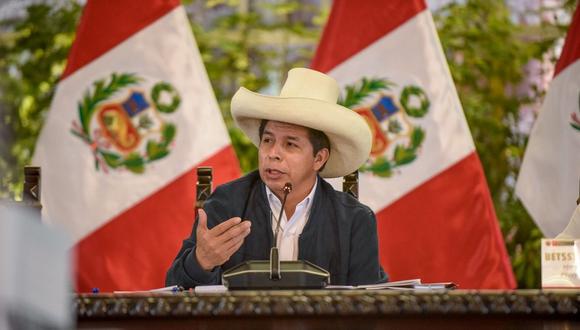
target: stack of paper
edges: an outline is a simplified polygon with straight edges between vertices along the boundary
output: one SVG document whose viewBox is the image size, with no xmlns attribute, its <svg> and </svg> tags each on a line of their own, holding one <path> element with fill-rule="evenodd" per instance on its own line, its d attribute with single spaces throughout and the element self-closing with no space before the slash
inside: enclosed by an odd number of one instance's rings
<svg viewBox="0 0 580 330">
<path fill-rule="evenodd" d="M 430 283 L 422 283 L 420 279 L 412 279 L 408 280 L 390 282 L 368 285 L 352 286 L 330 285 L 325 288 L 330 289 L 354 289 L 377 290 L 381 290 L 385 289 L 392 290 L 435 290 L 454 289 L 458 286 L 452 282 Z"/>
</svg>

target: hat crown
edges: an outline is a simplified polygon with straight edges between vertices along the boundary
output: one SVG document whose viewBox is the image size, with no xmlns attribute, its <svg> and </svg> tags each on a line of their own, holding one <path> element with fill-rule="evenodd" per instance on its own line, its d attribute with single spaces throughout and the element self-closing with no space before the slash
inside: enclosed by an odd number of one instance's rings
<svg viewBox="0 0 580 330">
<path fill-rule="evenodd" d="M 337 82 L 332 78 L 324 74 L 314 70 L 303 68 L 294 68 L 288 72 L 288 77 L 280 93 L 280 97 L 295 97 L 315 99 L 331 103 L 336 103 L 339 95 L 339 88 Z"/>
<path fill-rule="evenodd" d="M 354 111 L 336 103 L 339 95 L 339 89 L 336 81 L 322 73 L 309 69 L 297 68 L 289 71 L 287 79 L 279 96 L 271 96 L 258 94 L 241 87 L 232 98 L 231 105 L 232 116 L 237 124 L 256 146 L 260 145 L 260 140 L 259 128 L 263 120 L 277 121 L 310 128 L 323 132 L 327 135 L 332 149 L 327 163 L 324 170 L 320 172 L 320 177 L 338 177 L 351 173 L 363 164 L 368 159 L 372 145 L 372 137 L 370 128 L 365 119 Z"/>
</svg>

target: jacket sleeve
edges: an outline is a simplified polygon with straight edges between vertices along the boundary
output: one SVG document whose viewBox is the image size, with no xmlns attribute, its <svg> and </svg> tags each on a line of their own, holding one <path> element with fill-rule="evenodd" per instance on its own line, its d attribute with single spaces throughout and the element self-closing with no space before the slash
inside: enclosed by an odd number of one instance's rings
<svg viewBox="0 0 580 330">
<path fill-rule="evenodd" d="M 184 240 L 181 248 L 172 264 L 166 274 L 166 286 L 177 285 L 187 288 L 191 288 L 200 285 L 209 285 L 221 283 L 221 267 L 216 267 L 210 272 L 203 270 L 199 264 L 195 256 L 196 242 L 197 216 L 190 237 Z M 208 228 L 212 228 L 216 225 L 230 218 L 227 213 L 227 209 L 225 206 L 225 195 L 218 187 L 205 203 L 203 208 L 207 214 L 207 222 Z"/>
<path fill-rule="evenodd" d="M 351 233 L 351 238 L 348 277 L 348 283 L 352 285 L 360 285 L 382 283 L 389 279 L 380 264 L 378 252 L 378 241 L 376 219 L 374 213 L 369 208 L 365 207 L 356 213 Z"/>
</svg>

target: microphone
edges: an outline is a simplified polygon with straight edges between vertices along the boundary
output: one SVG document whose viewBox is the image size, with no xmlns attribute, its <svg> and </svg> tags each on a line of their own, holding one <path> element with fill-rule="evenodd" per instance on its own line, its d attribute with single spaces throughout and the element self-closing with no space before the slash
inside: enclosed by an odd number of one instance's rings
<svg viewBox="0 0 580 330">
<path fill-rule="evenodd" d="M 330 277 L 330 273 L 324 269 L 306 260 L 284 261 L 280 261 L 278 246 L 278 238 L 280 230 L 280 224 L 288 194 L 292 191 L 292 184 L 288 182 L 284 184 L 283 191 L 284 195 L 276 229 L 274 232 L 274 241 L 271 247 L 269 260 L 247 260 L 225 271 L 222 275 L 222 283 L 230 290 L 241 290 L 282 289 L 286 290 L 293 289 L 320 289 L 326 287 L 329 283 Z"/>
<path fill-rule="evenodd" d="M 284 209 L 288 194 L 292 191 L 292 183 L 288 182 L 284 184 L 283 190 L 284 196 L 278 218 L 273 242 L 270 253 L 270 279 L 277 280 L 281 279 L 280 270 L 280 262 L 278 246 L 278 239 L 280 228 L 280 224 L 282 220 Z"/>
<path fill-rule="evenodd" d="M 284 184 L 283 190 L 284 196 L 283 198 L 282 205 L 280 210 L 278 219 L 276 227 L 273 245 L 272 247 L 277 247 L 277 239 L 279 234 L 280 228 L 280 224 L 284 210 L 284 209 L 288 194 L 292 191 L 293 187 L 291 183 L 289 182 L 288 182 Z"/>
</svg>

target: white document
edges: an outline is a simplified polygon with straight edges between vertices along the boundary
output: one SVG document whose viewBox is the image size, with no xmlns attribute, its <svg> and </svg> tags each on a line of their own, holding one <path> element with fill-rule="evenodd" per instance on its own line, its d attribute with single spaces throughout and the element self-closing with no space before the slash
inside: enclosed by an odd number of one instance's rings
<svg viewBox="0 0 580 330">
<path fill-rule="evenodd" d="M 580 288 L 580 239 L 541 239 L 541 260 L 542 288 Z"/>
<path fill-rule="evenodd" d="M 193 291 L 197 294 L 212 293 L 224 293 L 228 291 L 228 289 L 223 285 L 207 285 L 203 286 L 196 286 Z"/>
<path fill-rule="evenodd" d="M 452 282 L 432 283 L 422 283 L 420 279 L 409 279 L 411 280 L 406 280 L 389 282 L 369 285 L 352 286 L 344 285 L 330 285 L 324 288 L 326 289 L 337 290 L 381 290 L 422 291 L 445 290 L 451 289 L 455 289 L 456 285 Z"/>
</svg>

